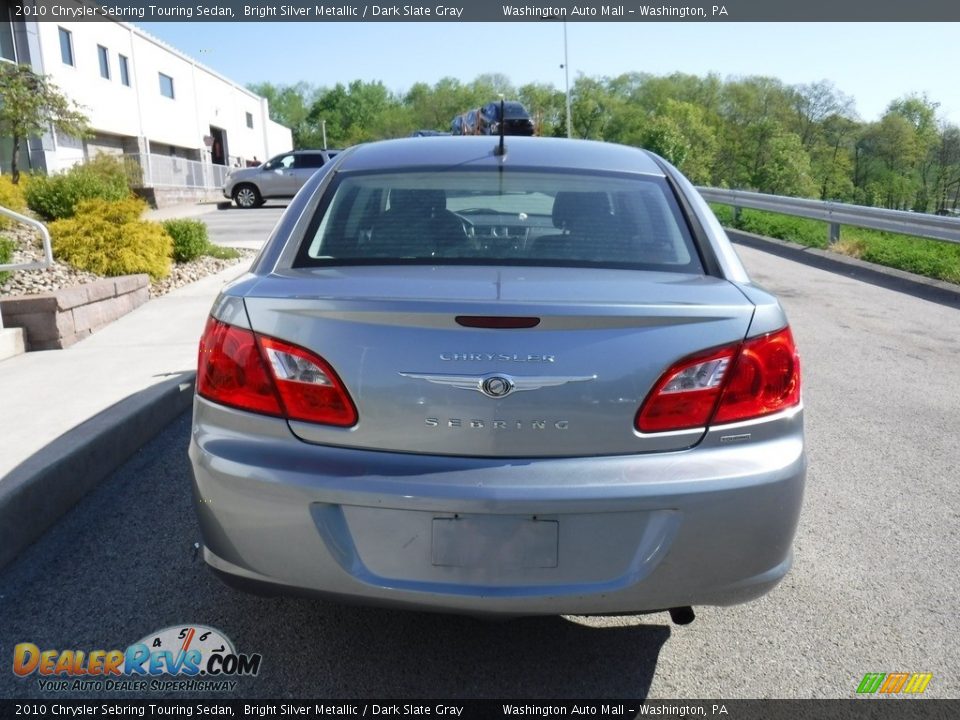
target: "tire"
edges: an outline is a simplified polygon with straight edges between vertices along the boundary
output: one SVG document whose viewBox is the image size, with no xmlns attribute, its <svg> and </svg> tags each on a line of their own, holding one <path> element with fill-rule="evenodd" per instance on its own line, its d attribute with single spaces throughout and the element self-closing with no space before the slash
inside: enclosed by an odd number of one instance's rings
<svg viewBox="0 0 960 720">
<path fill-rule="evenodd" d="M 233 194 L 234 201 L 239 208 L 246 209 L 250 209 L 258 207 L 264 202 L 258 190 L 255 186 L 248 184 L 242 184 L 236 187 Z"/>
</svg>

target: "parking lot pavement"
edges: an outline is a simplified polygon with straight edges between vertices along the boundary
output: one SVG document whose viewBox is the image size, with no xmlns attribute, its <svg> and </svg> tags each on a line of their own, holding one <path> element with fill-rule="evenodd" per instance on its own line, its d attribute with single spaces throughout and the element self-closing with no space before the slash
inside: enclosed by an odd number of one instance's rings
<svg viewBox="0 0 960 720">
<path fill-rule="evenodd" d="M 272 203 L 259 208 L 248 210 L 239 209 L 234 206 L 204 214 L 201 219 L 206 223 L 211 241 L 220 245 L 258 250 L 286 208 L 286 204 Z"/>
</svg>

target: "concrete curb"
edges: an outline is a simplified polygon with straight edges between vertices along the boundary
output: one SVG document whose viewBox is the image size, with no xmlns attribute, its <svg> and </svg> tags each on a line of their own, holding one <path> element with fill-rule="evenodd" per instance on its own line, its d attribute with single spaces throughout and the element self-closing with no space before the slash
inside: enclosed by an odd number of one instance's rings
<svg viewBox="0 0 960 720">
<path fill-rule="evenodd" d="M 808 247 L 792 242 L 767 237 L 732 229 L 726 229 L 729 238 L 735 243 L 828 271 L 953 308 L 960 309 L 960 286 L 950 283 L 891 268 L 821 249 Z"/>
<path fill-rule="evenodd" d="M 39 537 L 84 496 L 191 405 L 196 373 L 187 372 L 130 396 L 94 416 L 58 438 L 13 469 L 0 484 L 0 569 Z"/>
<path fill-rule="evenodd" d="M 187 219 L 198 218 L 203 216 L 218 209 L 218 203 L 214 201 L 208 201 L 200 203 L 193 203 L 174 205 L 156 209 L 149 209 L 144 214 L 142 219 L 161 222 L 170 219 Z"/>
</svg>

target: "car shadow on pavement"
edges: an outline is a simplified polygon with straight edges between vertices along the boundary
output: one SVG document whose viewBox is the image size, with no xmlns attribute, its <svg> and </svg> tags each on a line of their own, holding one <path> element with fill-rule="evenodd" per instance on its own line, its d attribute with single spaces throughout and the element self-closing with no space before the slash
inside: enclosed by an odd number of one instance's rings
<svg viewBox="0 0 960 720">
<path fill-rule="evenodd" d="M 216 203 L 218 210 L 226 210 L 239 211 L 248 213 L 252 210 L 263 208 L 281 208 L 286 209 L 289 204 L 289 200 L 268 199 L 258 206 L 254 208 L 243 208 L 239 207 L 232 201 L 220 201 Z"/>
<path fill-rule="evenodd" d="M 260 653 L 264 659 L 257 677 L 240 677 L 233 692 L 205 695 L 214 698 L 619 698 L 642 699 L 649 692 L 661 649 L 672 633 L 665 614 L 642 617 L 590 618 L 543 617 L 494 622 L 465 617 L 349 606 L 302 598 L 252 596 L 226 587 L 210 573 L 192 549 L 199 536 L 191 501 L 190 470 L 186 455 L 191 415 L 184 413 L 68 513 L 61 521 L 0 573 L 0 657 L 12 658 L 14 644 L 30 641 L 43 649 L 124 649 L 152 632 L 171 626 L 203 624 L 222 630 L 240 653 Z M 40 691 L 36 675 L 23 678 L 0 672 L 0 698 L 98 698 L 98 693 Z M 149 697 L 204 697 L 202 693 L 165 694 L 153 691 Z"/>
</svg>

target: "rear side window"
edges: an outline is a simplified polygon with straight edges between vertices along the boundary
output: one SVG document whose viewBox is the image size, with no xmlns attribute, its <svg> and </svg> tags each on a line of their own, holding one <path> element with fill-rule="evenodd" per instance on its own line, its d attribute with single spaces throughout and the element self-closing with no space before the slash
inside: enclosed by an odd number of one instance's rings
<svg viewBox="0 0 960 720">
<path fill-rule="evenodd" d="M 396 172 L 380 174 L 340 174 L 322 203 L 299 252 L 297 265 L 430 263 L 435 264 L 505 264 L 632 268 L 703 274 L 703 270 L 687 225 L 665 180 L 661 177 L 596 175 L 515 170 L 509 172 L 460 170 L 452 172 Z"/>
<path fill-rule="evenodd" d="M 295 158 L 293 154 L 285 154 L 287 155 L 276 156 L 262 166 L 267 170 L 290 169 L 294 167 Z"/>
</svg>

